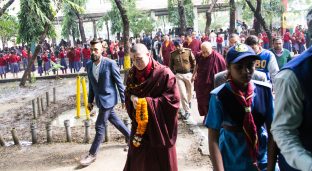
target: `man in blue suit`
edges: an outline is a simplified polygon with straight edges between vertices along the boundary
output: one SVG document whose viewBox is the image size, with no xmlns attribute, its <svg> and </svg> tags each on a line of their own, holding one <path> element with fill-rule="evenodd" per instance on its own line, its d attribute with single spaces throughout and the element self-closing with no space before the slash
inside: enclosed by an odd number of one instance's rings
<svg viewBox="0 0 312 171">
<path fill-rule="evenodd" d="M 117 88 L 119 93 L 122 104 L 122 108 L 126 107 L 124 104 L 125 100 L 124 91 L 125 90 L 120 74 L 119 69 L 115 61 L 107 58 L 102 57 L 103 48 L 99 40 L 94 40 L 90 42 L 91 46 L 91 60 L 86 64 L 89 82 L 88 110 L 92 110 L 94 98 L 95 98 L 95 102 L 99 109 L 99 113 L 97 118 L 95 127 L 96 131 L 96 134 L 88 155 L 80 160 L 80 164 L 84 166 L 88 166 L 95 161 L 97 152 L 102 141 L 104 136 L 105 130 L 105 125 L 108 119 L 128 140 L 130 134 L 129 130 L 120 119 L 119 119 L 114 111 L 114 107 L 117 103 Z"/>
</svg>

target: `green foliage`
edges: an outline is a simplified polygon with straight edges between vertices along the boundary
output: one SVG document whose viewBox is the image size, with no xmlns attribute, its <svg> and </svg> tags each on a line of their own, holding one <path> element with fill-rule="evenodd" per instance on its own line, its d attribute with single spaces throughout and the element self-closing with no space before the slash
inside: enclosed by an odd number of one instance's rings
<svg viewBox="0 0 312 171">
<path fill-rule="evenodd" d="M 5 13 L 0 18 L 0 37 L 4 38 L 9 39 L 13 37 L 17 36 L 18 30 L 19 25 L 17 21 L 17 18 L 11 15 L 9 15 Z"/>
<path fill-rule="evenodd" d="M 105 23 L 107 23 L 110 19 L 110 15 L 109 17 L 108 13 L 104 14 L 97 22 L 96 25 L 97 29 L 103 30 L 102 29 Z"/>
<path fill-rule="evenodd" d="M 146 33 L 151 33 L 152 30 L 151 27 L 153 28 L 153 22 L 149 15 L 137 9 L 136 6 L 135 0 L 131 0 L 125 5 L 127 5 L 127 9 L 128 15 L 130 22 L 130 29 L 132 33 L 133 33 L 135 37 L 139 36 L 139 34 L 143 31 Z"/>
<path fill-rule="evenodd" d="M 178 1 L 176 0 L 168 0 L 168 10 L 169 22 L 173 24 L 173 25 L 178 27 L 180 22 L 179 20 L 178 5 Z M 184 1 L 183 5 L 185 9 L 186 21 L 187 27 L 193 27 L 194 16 L 193 9 L 193 5 L 192 0 L 184 0 Z"/>
<path fill-rule="evenodd" d="M 66 5 L 74 11 L 80 14 L 82 14 L 86 11 L 85 10 L 84 8 L 87 2 L 87 0 L 74 0 L 70 1 L 65 1 L 64 4 L 65 4 L 64 6 Z"/>
<path fill-rule="evenodd" d="M 68 1 L 68 0 L 63 2 L 63 6 L 62 10 L 64 15 L 62 24 L 62 28 L 61 35 L 65 38 L 69 37 L 69 35 L 72 35 L 76 37 L 80 37 L 80 34 L 78 25 L 76 21 L 77 19 L 77 14 L 83 14 L 85 11 L 85 9 L 83 8 L 87 2 L 87 0 L 76 0 Z"/>
<path fill-rule="evenodd" d="M 254 17 L 254 15 L 250 8 L 248 6 L 246 2 L 245 1 L 245 0 L 241 1 L 236 5 L 238 6 L 242 6 L 242 17 L 243 21 L 248 22 L 246 23 L 251 23 L 253 21 Z"/>
<path fill-rule="evenodd" d="M 122 21 L 119 10 L 118 9 L 114 1 L 115 0 L 111 0 L 112 7 L 113 8 L 109 11 L 98 20 L 97 24 L 97 28 L 101 30 L 103 27 L 105 22 L 111 21 L 111 33 L 114 34 L 119 33 L 117 32 L 122 32 Z"/>
<path fill-rule="evenodd" d="M 64 4 L 63 8 L 64 18 L 63 16 L 62 28 L 61 35 L 65 38 L 69 37 L 69 36 L 74 34 L 75 37 L 79 37 L 80 36 L 77 22 L 76 23 L 76 18 L 77 18 L 73 10 L 70 6 L 70 4 Z"/>
<path fill-rule="evenodd" d="M 154 27 L 153 23 L 155 22 L 150 18 L 148 13 L 144 13 L 144 12 L 136 8 L 136 4 L 135 0 L 127 0 L 129 1 L 124 1 L 123 0 L 125 9 L 126 9 L 130 24 L 130 31 L 135 35 L 133 36 L 137 36 L 143 31 L 146 33 L 151 33 Z M 111 30 L 112 34 L 115 34 L 119 32 L 122 32 L 123 26 L 122 20 L 120 14 L 120 13 L 114 1 L 115 0 L 111 0 L 112 7 L 111 11 L 110 11 L 99 20 L 97 26 L 98 28 L 102 28 L 105 22 L 111 21 Z"/>
<path fill-rule="evenodd" d="M 155 21 L 150 17 L 144 17 L 143 20 L 141 20 L 143 31 L 146 33 L 151 34 L 154 29 L 154 25 Z"/>
<path fill-rule="evenodd" d="M 273 20 L 280 21 L 280 18 L 284 10 L 283 5 L 282 5 L 280 0 L 263 0 L 262 3 L 261 13 L 266 22 L 266 23 L 270 23 L 270 20 Z M 250 23 L 252 23 L 254 14 L 253 13 L 247 4 L 245 0 L 241 1 L 240 0 L 237 4 L 240 6 L 242 6 L 242 18 L 245 22 Z M 256 1 L 251 1 L 254 7 L 256 8 Z"/>
<path fill-rule="evenodd" d="M 279 18 L 282 14 L 284 12 L 284 8 L 281 2 L 282 1 L 276 0 L 264 0 L 262 3 L 262 8 L 263 6 L 262 10 L 263 8 L 262 14 L 264 14 L 264 18 L 269 19 L 277 18 L 277 17 Z"/>
<path fill-rule="evenodd" d="M 50 19 L 54 19 L 55 13 L 55 12 L 52 8 L 50 0 L 20 0 L 20 11 L 18 15 L 18 18 L 20 25 L 18 33 L 18 42 L 24 42 L 28 43 L 33 42 L 37 42 L 39 38 L 42 34 L 44 31 L 44 24 L 48 24 L 50 28 L 48 33 L 48 37 L 55 37 L 55 29 Z"/>
</svg>

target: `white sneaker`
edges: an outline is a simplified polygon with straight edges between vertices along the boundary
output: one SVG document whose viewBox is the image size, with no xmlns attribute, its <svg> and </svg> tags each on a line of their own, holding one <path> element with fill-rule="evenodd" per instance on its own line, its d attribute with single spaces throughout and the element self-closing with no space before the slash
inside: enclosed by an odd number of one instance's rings
<svg viewBox="0 0 312 171">
<path fill-rule="evenodd" d="M 88 166 L 96 160 L 96 156 L 92 155 L 93 154 L 89 154 L 85 156 L 80 160 L 80 164 L 83 166 Z"/>
</svg>

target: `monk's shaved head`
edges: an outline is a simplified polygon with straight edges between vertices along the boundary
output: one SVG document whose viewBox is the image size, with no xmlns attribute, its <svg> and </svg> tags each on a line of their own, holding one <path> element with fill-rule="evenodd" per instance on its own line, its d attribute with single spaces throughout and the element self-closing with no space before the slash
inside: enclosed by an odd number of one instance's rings
<svg viewBox="0 0 312 171">
<path fill-rule="evenodd" d="M 202 55 L 205 57 L 208 57 L 212 52 L 212 44 L 209 42 L 206 41 L 202 43 L 201 46 Z"/>
<path fill-rule="evenodd" d="M 150 56 L 149 52 L 147 48 L 144 44 L 139 43 L 134 45 L 133 45 L 131 49 L 130 48 L 131 56 L 134 66 L 139 70 L 143 70 L 146 67 L 149 62 L 150 58 Z"/>
<path fill-rule="evenodd" d="M 206 41 L 201 44 L 201 48 L 205 47 L 206 48 L 212 48 L 212 44 L 209 42 Z"/>
<path fill-rule="evenodd" d="M 138 43 L 133 46 L 132 47 L 130 50 L 131 53 L 135 53 L 139 52 L 144 53 L 149 53 L 148 49 L 147 48 L 144 44 L 140 43 Z"/>
</svg>

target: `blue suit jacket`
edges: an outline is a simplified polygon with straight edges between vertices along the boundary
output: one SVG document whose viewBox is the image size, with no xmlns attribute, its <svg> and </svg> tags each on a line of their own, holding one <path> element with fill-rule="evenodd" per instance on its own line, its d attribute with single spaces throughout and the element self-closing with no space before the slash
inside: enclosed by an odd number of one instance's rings
<svg viewBox="0 0 312 171">
<path fill-rule="evenodd" d="M 89 90 L 88 103 L 92 103 L 95 97 L 96 104 L 99 108 L 101 107 L 105 109 L 111 108 L 112 107 L 117 104 L 118 100 L 117 95 L 117 87 L 118 89 L 121 101 L 123 103 L 125 102 L 125 98 L 124 93 L 125 88 L 122 82 L 119 69 L 117 66 L 116 62 L 112 60 L 107 58 L 101 57 L 101 61 L 99 71 L 99 76 L 98 83 L 96 80 L 93 74 L 92 70 L 93 66 L 93 62 L 89 61 L 87 64 L 87 71 L 89 82 Z"/>
</svg>

